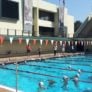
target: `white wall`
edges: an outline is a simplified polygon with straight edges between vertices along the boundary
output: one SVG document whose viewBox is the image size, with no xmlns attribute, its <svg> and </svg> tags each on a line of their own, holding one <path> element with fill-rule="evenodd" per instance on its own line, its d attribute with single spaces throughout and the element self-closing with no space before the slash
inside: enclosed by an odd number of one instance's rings
<svg viewBox="0 0 92 92">
<path fill-rule="evenodd" d="M 57 6 L 54 4 L 47 2 L 49 1 L 39 0 L 33 0 L 33 6 L 36 7 L 40 7 L 38 8 L 42 9 L 46 11 L 57 12 Z"/>
<path fill-rule="evenodd" d="M 74 31 L 74 17 L 68 14 L 67 8 L 66 10 L 65 8 L 65 12 L 64 15 L 65 13 L 64 20 L 64 26 L 67 27 L 67 37 L 73 37 Z"/>
<path fill-rule="evenodd" d="M 54 23 L 50 21 L 45 21 L 47 20 L 43 21 L 45 20 L 39 20 L 38 25 L 39 23 L 39 26 L 47 27 L 51 28 L 54 27 Z"/>
</svg>

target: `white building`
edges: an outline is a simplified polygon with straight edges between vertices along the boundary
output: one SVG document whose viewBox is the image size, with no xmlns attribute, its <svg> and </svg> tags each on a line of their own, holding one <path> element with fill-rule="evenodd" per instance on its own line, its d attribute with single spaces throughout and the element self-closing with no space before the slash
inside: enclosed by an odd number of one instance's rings
<svg viewBox="0 0 92 92">
<path fill-rule="evenodd" d="M 24 20 L 23 16 L 24 12 L 24 0 L 5 0 L 0 0 L 1 5 L 0 6 L 1 6 L 0 11 L 0 35 L 12 35 L 23 36 L 21 35 L 28 36 L 57 36 L 59 35 L 58 26 L 59 25 L 58 18 L 59 14 L 58 13 L 58 6 L 54 4 L 47 2 L 49 1 L 39 0 L 33 0 L 32 16 L 33 24 L 32 30 L 30 29 L 28 29 L 32 31 L 31 32 L 29 31 L 30 32 L 25 32 L 24 29 Z M 67 37 L 73 37 L 74 29 L 74 17 L 68 14 L 67 9 L 65 9 L 64 14 L 64 22 L 65 30 L 67 33 Z M 13 3 L 11 2 L 14 1 L 14 2 L 12 5 L 14 6 L 10 8 L 11 7 L 5 8 L 6 5 L 10 5 L 9 4 L 9 3 L 7 4 L 7 2 L 9 2 Z M 15 12 L 18 12 L 14 15 L 17 15 L 15 16 L 12 14 Z M 7 1 L 5 6 L 5 4 L 4 1 Z M 5 11 L 7 11 L 7 14 L 4 12 Z M 15 8 L 14 8 L 15 5 L 17 7 Z M 12 10 L 14 9 L 16 10 L 15 11 Z M 8 13 L 12 15 L 6 15 L 9 14 Z M 25 1 L 29 1 L 27 0 L 25 0 Z M 3 11 L 3 14 L 2 12 Z"/>
</svg>

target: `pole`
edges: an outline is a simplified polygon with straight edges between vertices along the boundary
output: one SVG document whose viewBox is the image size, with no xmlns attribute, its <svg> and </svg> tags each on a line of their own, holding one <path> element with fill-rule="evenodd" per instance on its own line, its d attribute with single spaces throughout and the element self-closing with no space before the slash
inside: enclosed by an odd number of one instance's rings
<svg viewBox="0 0 92 92">
<path fill-rule="evenodd" d="M 16 92 L 18 92 L 18 65 L 16 61 Z"/>
<path fill-rule="evenodd" d="M 64 17 L 65 5 L 65 0 L 63 0 L 63 37 L 65 37 L 65 33 L 64 26 L 64 18 L 66 17 Z"/>
<path fill-rule="evenodd" d="M 65 16 L 64 18 L 65 5 L 65 0 L 59 0 L 59 20 L 60 24 L 59 22 L 60 29 L 58 30 L 62 31 L 60 33 L 61 37 L 65 37 L 66 35 L 65 36 L 66 32 L 65 34 L 64 21 Z"/>
<path fill-rule="evenodd" d="M 36 32 L 37 36 L 41 35 L 39 33 L 39 26 L 38 22 L 39 14 L 39 0 L 37 0 L 37 34 Z"/>
</svg>

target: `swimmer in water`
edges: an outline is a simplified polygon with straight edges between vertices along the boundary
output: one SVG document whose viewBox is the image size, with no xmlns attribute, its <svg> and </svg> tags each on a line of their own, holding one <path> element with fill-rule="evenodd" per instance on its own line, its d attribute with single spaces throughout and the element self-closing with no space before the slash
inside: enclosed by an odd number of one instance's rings
<svg viewBox="0 0 92 92">
<path fill-rule="evenodd" d="M 55 81 L 53 80 L 48 80 L 49 84 L 48 82 L 49 85 L 47 86 L 52 87 L 55 83 Z"/>
<path fill-rule="evenodd" d="M 76 74 L 73 78 L 74 85 L 77 87 L 79 87 L 79 80 L 80 74 Z"/>
<path fill-rule="evenodd" d="M 79 85 L 79 78 L 78 77 L 74 77 L 73 81 L 75 86 L 78 87 Z"/>
<path fill-rule="evenodd" d="M 66 89 L 68 85 L 68 80 L 69 80 L 68 76 L 63 76 L 63 81 L 64 85 L 63 83 L 63 88 L 65 88 Z"/>
<path fill-rule="evenodd" d="M 72 70 L 72 68 L 70 64 L 68 67 L 69 70 Z"/>
<path fill-rule="evenodd" d="M 41 80 L 39 83 L 38 91 L 36 92 L 43 92 L 44 88 L 45 90 L 44 84 Z"/>
<path fill-rule="evenodd" d="M 82 71 L 79 69 L 78 72 L 80 75 Z"/>
<path fill-rule="evenodd" d="M 79 79 L 80 75 L 79 73 L 78 73 L 73 77 L 78 77 Z"/>
<path fill-rule="evenodd" d="M 39 87 L 42 89 L 44 89 L 44 84 L 41 80 L 39 83 Z"/>
</svg>

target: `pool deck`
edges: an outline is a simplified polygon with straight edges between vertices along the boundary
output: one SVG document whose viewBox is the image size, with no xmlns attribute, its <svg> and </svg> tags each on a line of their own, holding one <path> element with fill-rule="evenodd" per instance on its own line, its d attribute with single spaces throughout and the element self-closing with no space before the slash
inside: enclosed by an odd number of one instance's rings
<svg viewBox="0 0 92 92">
<path fill-rule="evenodd" d="M 26 56 L 23 56 L 15 57 L 1 58 L 0 59 L 0 64 L 4 64 L 4 63 L 8 64 L 8 63 L 21 62 L 29 60 L 36 60 L 45 59 L 57 57 L 62 57 L 71 56 L 83 54 L 85 53 L 57 53 L 57 55 L 55 56 L 52 54 L 44 54 L 39 57 L 39 55 L 32 55 L 28 56 L 30 55 Z"/>
<path fill-rule="evenodd" d="M 0 85 L 0 92 L 16 92 L 16 91 L 15 89 L 7 87 L 7 86 Z M 18 92 L 23 92 L 21 91 L 17 91 Z"/>
<path fill-rule="evenodd" d="M 0 88 L 0 92 L 15 92 L 17 91 L 12 91 L 4 88 Z"/>
<path fill-rule="evenodd" d="M 12 92 L 3 88 L 0 88 L 0 92 Z"/>
</svg>

